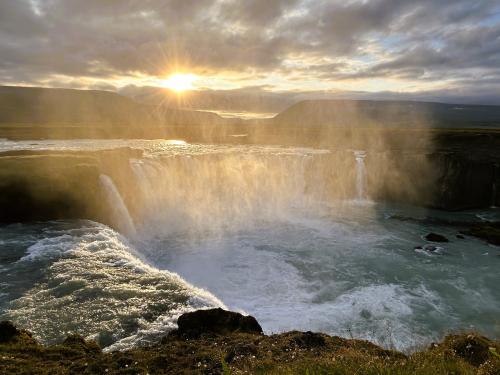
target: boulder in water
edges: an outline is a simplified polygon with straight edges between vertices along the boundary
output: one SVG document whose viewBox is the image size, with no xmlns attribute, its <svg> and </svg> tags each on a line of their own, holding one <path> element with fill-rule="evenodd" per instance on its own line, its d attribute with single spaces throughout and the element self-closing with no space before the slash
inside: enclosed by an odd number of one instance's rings
<svg viewBox="0 0 500 375">
<path fill-rule="evenodd" d="M 434 233 L 430 233 L 425 236 L 425 238 L 426 240 L 432 242 L 438 242 L 440 243 L 445 242 L 449 242 L 449 240 L 444 236 L 440 234 Z"/>
<path fill-rule="evenodd" d="M 234 332 L 256 334 L 262 334 L 263 332 L 261 327 L 255 318 L 251 316 L 245 316 L 235 312 L 231 312 L 218 308 L 216 309 L 202 310 L 186 313 L 180 316 L 177 321 L 178 329 L 175 334 L 180 336 L 193 338 L 201 336 L 203 334 L 226 334 Z"/>
<path fill-rule="evenodd" d="M 427 244 L 426 245 L 413 247 L 415 248 L 413 249 L 420 252 L 425 252 L 429 254 L 443 254 L 443 248 L 438 246 Z"/>
</svg>

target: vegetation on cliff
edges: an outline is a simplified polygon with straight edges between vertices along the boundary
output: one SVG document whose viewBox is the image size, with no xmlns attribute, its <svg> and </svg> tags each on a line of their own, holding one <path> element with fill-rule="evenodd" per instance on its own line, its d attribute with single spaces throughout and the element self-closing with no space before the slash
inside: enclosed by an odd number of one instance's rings
<svg viewBox="0 0 500 375">
<path fill-rule="evenodd" d="M 345 339 L 312 332 L 290 332 L 274 335 L 263 335 L 255 319 L 217 309 L 185 314 L 179 327 L 156 345 L 122 352 L 105 353 L 93 342 L 86 341 L 79 336 L 69 336 L 62 344 L 46 347 L 38 344 L 28 332 L 16 329 L 10 322 L 1 322 L 0 327 L 0 374 L 196 374 L 240 374 L 244 373 L 261 374 L 461 374 L 500 374 L 500 343 L 475 334 L 448 335 L 441 343 L 433 344 L 424 350 L 408 355 L 396 351 L 383 349 L 367 341 Z"/>
</svg>

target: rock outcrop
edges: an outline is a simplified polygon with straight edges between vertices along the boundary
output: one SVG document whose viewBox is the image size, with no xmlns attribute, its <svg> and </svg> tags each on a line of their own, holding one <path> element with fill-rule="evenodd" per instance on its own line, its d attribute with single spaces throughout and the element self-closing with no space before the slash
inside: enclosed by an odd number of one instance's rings
<svg viewBox="0 0 500 375">
<path fill-rule="evenodd" d="M 482 374 L 489 375 L 498 374 L 500 370 L 500 342 L 475 334 L 448 335 L 443 341 L 411 355 L 385 349 L 367 341 L 341 338 L 318 333 L 292 331 L 273 335 L 241 333 L 230 328 L 221 330 L 219 324 L 226 319 L 230 322 L 236 316 L 226 312 L 217 312 L 218 316 L 225 316 L 217 325 L 219 334 L 203 334 L 197 337 L 185 337 L 170 333 L 159 344 L 118 352 L 102 352 L 96 344 L 74 335 L 57 345 L 43 346 L 34 341 L 27 332 L 19 330 L 9 323 L 1 323 L 0 336 L 2 335 L 2 326 L 8 327 L 9 332 L 16 332 L 6 341 L 0 342 L 0 374 L 8 374 L 104 374 L 187 374 L 272 373 L 305 374 L 309 373 L 360 374 L 390 373 L 399 374 L 452 374 L 463 375 Z"/>
<path fill-rule="evenodd" d="M 227 311 L 220 308 L 215 309 L 199 310 L 183 314 L 178 319 L 178 328 L 175 335 L 193 338 L 198 337 L 204 334 L 215 334 L 220 335 L 237 332 L 239 333 L 262 334 L 262 328 L 254 317 L 250 316 L 245 316 L 235 312 Z"/>
</svg>

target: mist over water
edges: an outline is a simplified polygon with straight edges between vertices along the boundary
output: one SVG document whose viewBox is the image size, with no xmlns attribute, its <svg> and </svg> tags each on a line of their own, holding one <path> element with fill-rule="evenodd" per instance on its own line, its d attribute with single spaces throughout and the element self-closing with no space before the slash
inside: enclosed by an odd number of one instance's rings
<svg viewBox="0 0 500 375">
<path fill-rule="evenodd" d="M 113 220 L 116 224 L 121 232 L 129 236 L 134 237 L 136 233 L 135 225 L 126 205 L 125 204 L 119 192 L 114 184 L 112 180 L 109 176 L 101 174 L 99 177 L 101 183 L 104 187 L 107 194 L 110 206 L 113 210 L 112 215 Z"/>
<path fill-rule="evenodd" d="M 180 312 L 202 307 L 221 306 L 254 315 L 268 333 L 294 329 L 319 331 L 347 337 L 366 338 L 385 346 L 408 350 L 437 339 L 451 330 L 475 329 L 500 338 L 500 298 L 498 268 L 500 261 L 497 249 L 474 239 L 456 240 L 457 228 L 441 224 L 451 214 L 397 205 L 386 205 L 370 201 L 367 176 L 369 151 L 307 149 L 265 146 L 194 145 L 156 141 L 63 142 L 15 143 L 0 147 L 77 150 L 127 146 L 144 150 L 144 157 L 129 160 L 130 173 L 127 181 L 120 181 L 119 176 L 101 175 L 100 179 L 114 212 L 116 231 L 104 225 L 86 221 L 77 221 L 14 225 L 1 228 L 0 246 L 10 249 L 12 257 L 2 260 L 2 315 L 32 330 L 48 343 L 62 338 L 67 331 L 80 331 L 115 350 L 151 342 L 172 328 Z M 413 248 L 427 243 L 423 238 L 430 230 L 446 235 L 451 241 L 432 251 Z M 486 220 L 499 213 L 495 210 L 452 214 L 456 221 Z M 18 280 L 27 269 L 36 271 L 22 284 Z M 85 317 L 75 313 L 82 309 L 92 312 Z"/>
<path fill-rule="evenodd" d="M 246 228 L 264 220 L 270 221 L 293 216 L 292 212 L 299 209 L 310 210 L 321 207 L 329 194 L 329 186 L 320 178 L 325 169 L 332 167 L 318 159 L 326 151 L 247 148 L 230 148 L 199 155 L 163 155 L 144 160 L 131 160 L 131 166 L 140 188 L 139 231 L 161 235 L 178 232 L 189 232 L 193 237 L 208 231 L 220 234 L 225 231 Z"/>
</svg>

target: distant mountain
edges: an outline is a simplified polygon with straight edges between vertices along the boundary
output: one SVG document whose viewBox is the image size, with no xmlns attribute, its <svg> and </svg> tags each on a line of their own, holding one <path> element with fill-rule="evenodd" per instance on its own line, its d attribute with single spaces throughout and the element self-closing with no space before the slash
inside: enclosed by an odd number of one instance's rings
<svg viewBox="0 0 500 375">
<path fill-rule="evenodd" d="M 500 106 L 449 104 L 407 101 L 335 100 L 306 100 L 292 105 L 270 120 L 258 120 L 247 122 L 234 119 L 225 119 L 213 113 L 196 110 L 181 109 L 182 103 L 174 104 L 171 97 L 156 89 L 143 91 L 157 98 L 142 99 L 142 103 L 120 94 L 106 91 L 0 86 L 0 124 L 23 124 L 68 125 L 86 127 L 95 126 L 109 128 L 117 127 L 135 129 L 144 129 L 151 127 L 224 125 L 263 124 L 281 126 L 313 127 L 317 126 L 354 127 L 382 126 L 387 127 L 488 128 L 500 127 Z M 241 107 L 230 108 L 231 102 L 229 97 L 223 102 L 229 110 L 241 110 Z M 263 102 L 259 109 L 275 107 L 277 102 L 266 108 Z M 204 94 L 189 94 L 199 95 L 199 101 Z M 236 98 L 234 104 L 240 100 Z M 264 101 L 264 96 L 259 99 Z"/>
<path fill-rule="evenodd" d="M 181 110 L 164 106 L 155 106 L 139 103 L 127 97 L 112 92 L 92 90 L 56 89 L 48 88 L 0 86 L 0 123 L 55 124 L 127 126 L 158 126 L 216 124 L 221 123 L 225 121 L 215 114 L 206 112 Z"/>
<path fill-rule="evenodd" d="M 169 89 L 156 87 L 140 87 L 130 86 L 121 90 L 120 93 L 142 103 L 154 105 L 162 105 L 171 108 L 178 108 L 200 110 L 231 111 L 236 112 L 271 113 L 277 113 L 283 111 L 295 102 L 293 97 L 270 93 L 258 93 L 235 90 L 201 90 L 186 92 L 181 96 Z"/>
<path fill-rule="evenodd" d="M 500 127 L 500 106 L 476 105 L 460 105 L 425 102 L 403 101 L 340 100 L 305 100 L 293 105 L 273 118 L 271 122 L 275 125 L 308 127 L 313 126 L 360 127 L 380 126 L 391 127 L 420 127 L 453 128 Z"/>
</svg>

